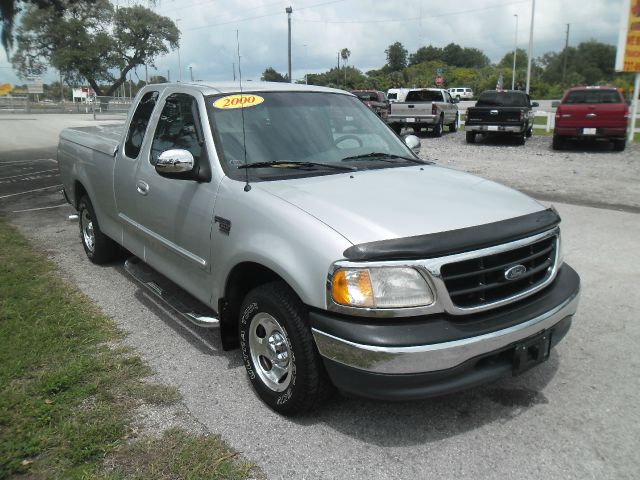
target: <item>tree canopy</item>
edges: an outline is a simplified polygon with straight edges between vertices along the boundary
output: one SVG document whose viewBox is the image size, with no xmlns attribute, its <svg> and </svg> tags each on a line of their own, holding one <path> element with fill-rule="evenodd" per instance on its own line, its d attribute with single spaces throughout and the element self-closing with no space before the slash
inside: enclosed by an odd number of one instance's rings
<svg viewBox="0 0 640 480">
<path fill-rule="evenodd" d="M 387 58 L 387 64 L 388 70 L 392 72 L 400 70 L 407 66 L 407 58 L 408 52 L 400 42 L 395 42 L 388 47 L 385 51 Z"/>
<path fill-rule="evenodd" d="M 278 72 L 272 67 L 267 67 L 264 71 L 261 76 L 261 81 L 276 82 L 288 82 L 288 74 L 282 74 Z"/>
<path fill-rule="evenodd" d="M 98 95 L 111 95 L 126 79 L 128 72 L 135 68 L 146 64 L 152 67 L 155 58 L 178 47 L 179 30 L 169 18 L 161 16 L 142 6 L 125 7 L 117 9 L 107 0 L 57 0 L 64 7 L 59 11 L 56 6 L 41 7 L 33 4 L 26 9 L 16 36 L 17 52 L 12 58 L 13 65 L 22 77 L 40 73 L 49 65 L 59 69 L 67 81 L 88 82 Z"/>
</svg>

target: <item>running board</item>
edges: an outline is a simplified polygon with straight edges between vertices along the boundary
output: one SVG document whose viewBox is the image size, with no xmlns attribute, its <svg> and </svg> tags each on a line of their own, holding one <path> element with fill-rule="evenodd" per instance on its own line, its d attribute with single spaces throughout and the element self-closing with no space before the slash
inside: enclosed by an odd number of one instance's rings
<svg viewBox="0 0 640 480">
<path fill-rule="evenodd" d="M 219 320 L 215 312 L 171 281 L 136 257 L 131 257 L 125 261 L 124 267 L 126 271 L 142 286 L 163 304 L 167 306 L 186 320 L 197 326 L 205 328 L 215 328 L 219 326 Z"/>
</svg>

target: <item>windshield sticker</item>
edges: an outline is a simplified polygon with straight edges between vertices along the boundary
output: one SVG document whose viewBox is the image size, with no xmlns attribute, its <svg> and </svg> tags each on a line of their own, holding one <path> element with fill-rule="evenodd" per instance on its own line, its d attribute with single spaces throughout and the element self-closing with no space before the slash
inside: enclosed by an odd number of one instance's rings
<svg viewBox="0 0 640 480">
<path fill-rule="evenodd" d="M 232 109 L 244 107 L 244 108 L 256 106 L 264 101 L 263 97 L 256 95 L 241 95 L 237 94 L 220 98 L 216 100 L 213 104 L 213 108 L 226 109 Z"/>
</svg>

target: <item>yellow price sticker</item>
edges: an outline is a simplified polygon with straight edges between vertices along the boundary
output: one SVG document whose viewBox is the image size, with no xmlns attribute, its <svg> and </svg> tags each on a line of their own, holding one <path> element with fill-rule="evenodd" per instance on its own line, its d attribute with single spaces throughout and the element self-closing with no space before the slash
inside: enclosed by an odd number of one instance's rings
<svg viewBox="0 0 640 480">
<path fill-rule="evenodd" d="M 255 106 L 263 102 L 264 102 L 264 98 L 258 95 L 250 94 L 252 95 L 243 95 L 237 94 L 220 98 L 216 100 L 213 104 L 214 108 L 225 109 L 245 108 Z"/>
</svg>

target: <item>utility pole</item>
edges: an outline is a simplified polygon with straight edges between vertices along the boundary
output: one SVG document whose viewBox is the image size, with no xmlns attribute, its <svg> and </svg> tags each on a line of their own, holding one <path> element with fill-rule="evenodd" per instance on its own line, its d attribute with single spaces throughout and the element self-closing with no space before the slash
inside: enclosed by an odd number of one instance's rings
<svg viewBox="0 0 640 480">
<path fill-rule="evenodd" d="M 145 63 L 145 84 L 147 84 L 149 83 L 148 72 L 148 67 Z"/>
<path fill-rule="evenodd" d="M 518 15 L 514 13 L 515 21 L 516 19 L 515 26 L 515 38 L 514 42 L 513 61 L 512 81 L 512 85 L 511 90 L 515 90 L 516 65 L 517 45 L 518 21 Z"/>
<path fill-rule="evenodd" d="M 291 19 L 292 7 L 290 6 L 285 9 L 288 17 L 288 69 L 289 83 L 292 83 L 292 78 L 291 55 Z"/>
<path fill-rule="evenodd" d="M 194 80 L 193 74 L 193 70 L 192 66 L 189 66 L 190 74 L 190 79 L 192 83 Z"/>
<path fill-rule="evenodd" d="M 59 71 L 60 84 L 61 102 L 64 103 L 64 95 L 63 80 L 62 73 L 63 72 Z"/>
<path fill-rule="evenodd" d="M 234 82 L 236 80 L 235 69 L 235 62 L 233 62 L 232 65 L 233 74 L 233 78 Z"/>
<path fill-rule="evenodd" d="M 565 83 L 565 79 L 567 63 L 568 50 L 569 36 L 570 24 L 567 24 L 566 34 L 565 45 L 563 56 L 563 62 L 562 81 L 563 86 Z"/>
<path fill-rule="evenodd" d="M 535 0 L 532 0 L 531 22 L 530 27 L 530 31 L 528 53 L 528 64 L 527 69 L 526 90 L 527 95 L 530 93 L 531 75 L 532 56 L 533 42 L 534 19 L 535 13 Z"/>
</svg>

